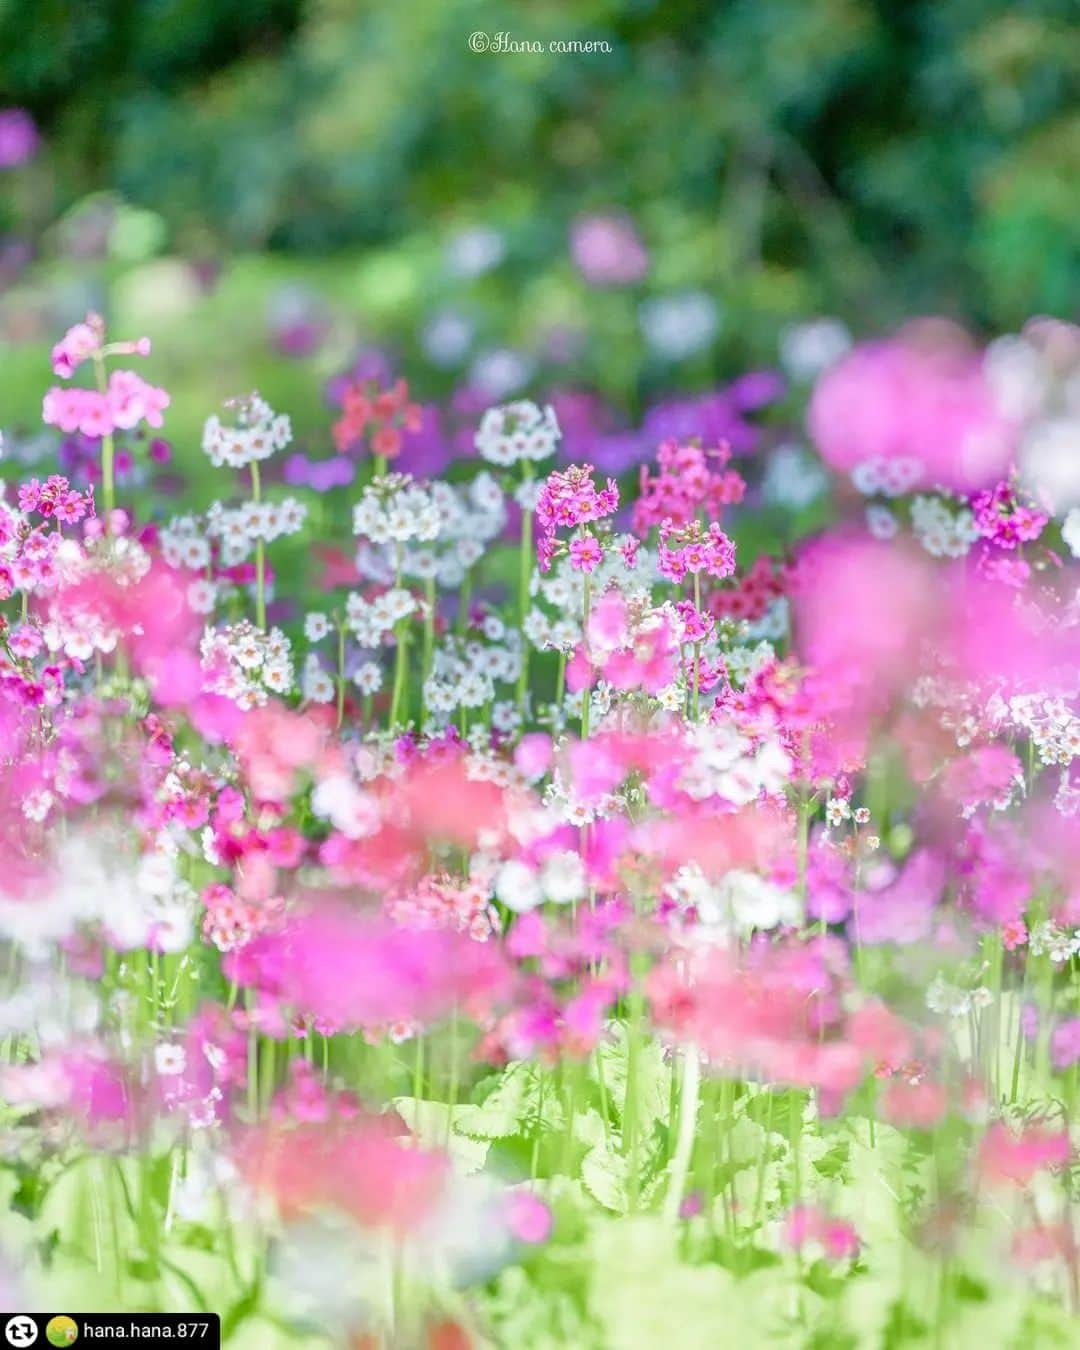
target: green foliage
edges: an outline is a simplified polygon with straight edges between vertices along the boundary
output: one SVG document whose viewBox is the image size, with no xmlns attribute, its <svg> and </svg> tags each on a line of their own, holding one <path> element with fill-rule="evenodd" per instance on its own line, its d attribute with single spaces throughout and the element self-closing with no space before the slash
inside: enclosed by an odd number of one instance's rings
<svg viewBox="0 0 1080 1350">
<path fill-rule="evenodd" d="M 0 101 L 28 105 L 44 123 L 51 174 L 36 184 L 61 212 L 91 190 L 108 189 L 163 218 L 172 249 L 328 251 L 363 246 L 397 316 L 448 296 L 417 283 L 450 231 L 478 221 L 506 232 L 509 253 L 499 274 L 470 286 L 471 307 L 502 312 L 502 341 L 529 316 L 571 323 L 585 311 L 605 336 L 600 375 L 633 372 L 633 296 L 603 293 L 593 309 L 572 276 L 566 252 L 567 227 L 583 210 L 625 207 L 635 217 L 654 258 L 649 289 L 705 286 L 721 299 L 728 317 L 718 347 L 765 350 L 784 316 L 820 308 L 879 325 L 919 310 L 952 311 L 995 326 L 1013 325 L 1035 309 L 1073 313 L 1078 303 L 1076 100 L 1080 71 L 1069 0 L 918 0 L 888 7 L 871 0 L 676 0 L 563 0 L 511 10 L 494 0 L 418 0 L 408 5 L 239 0 L 227 7 L 198 0 L 27 5 L 6 0 L 0 4 Z M 474 52 L 467 41 L 473 31 L 528 41 L 604 41 L 611 52 Z"/>
</svg>

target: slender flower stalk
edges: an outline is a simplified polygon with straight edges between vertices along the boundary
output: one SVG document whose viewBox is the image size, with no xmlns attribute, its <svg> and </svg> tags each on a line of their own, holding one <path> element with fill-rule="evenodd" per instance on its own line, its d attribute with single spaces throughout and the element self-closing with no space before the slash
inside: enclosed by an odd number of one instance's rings
<svg viewBox="0 0 1080 1350">
<path fill-rule="evenodd" d="M 261 535 L 255 543 L 256 609 L 256 626 L 264 631 L 267 625 L 266 612 L 266 566 L 265 543 Z M 252 460 L 250 468 L 252 499 L 256 505 L 261 504 L 261 477 L 257 461 Z"/>
</svg>

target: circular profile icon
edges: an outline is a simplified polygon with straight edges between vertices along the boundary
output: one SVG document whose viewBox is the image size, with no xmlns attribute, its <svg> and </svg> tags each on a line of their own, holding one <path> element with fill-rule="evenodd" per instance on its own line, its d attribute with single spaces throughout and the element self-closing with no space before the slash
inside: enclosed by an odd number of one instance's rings
<svg viewBox="0 0 1080 1350">
<path fill-rule="evenodd" d="M 78 1328 L 76 1323 L 70 1316 L 60 1315 L 50 1319 L 45 1328 L 45 1336 L 50 1346 L 65 1347 L 73 1345 L 78 1337 Z"/>
<path fill-rule="evenodd" d="M 7 1319 L 5 1326 L 5 1337 L 8 1344 L 15 1347 L 29 1347 L 35 1344 L 38 1338 L 38 1330 L 36 1322 L 33 1317 L 25 1315 L 15 1315 Z"/>
</svg>

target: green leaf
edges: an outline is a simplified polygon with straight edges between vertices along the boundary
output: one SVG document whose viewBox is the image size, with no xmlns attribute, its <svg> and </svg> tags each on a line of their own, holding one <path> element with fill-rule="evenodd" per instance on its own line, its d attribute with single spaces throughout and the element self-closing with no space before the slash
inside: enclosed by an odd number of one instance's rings
<svg viewBox="0 0 1080 1350">
<path fill-rule="evenodd" d="M 510 1065 L 484 1100 L 457 1125 L 458 1133 L 475 1140 L 498 1140 L 528 1135 L 538 1128 L 557 1131 L 564 1127 L 565 1117 L 551 1078 L 532 1065 L 519 1062 Z"/>
<path fill-rule="evenodd" d="M 625 1212 L 628 1204 L 629 1163 L 625 1156 L 602 1146 L 598 1146 L 589 1150 L 583 1159 L 581 1167 L 581 1179 L 589 1194 L 606 1208 L 619 1213 Z"/>
<path fill-rule="evenodd" d="M 665 1059 L 662 1045 L 657 1039 L 639 1040 L 634 1059 L 631 1101 L 626 1100 L 629 1062 L 627 1028 L 620 1024 L 596 1049 L 608 1099 L 618 1120 L 625 1125 L 628 1110 L 632 1108 L 641 1137 L 647 1136 L 658 1121 L 667 1121 L 670 1105 L 672 1069 Z M 590 1061 L 590 1077 L 599 1084 L 599 1074 L 595 1062 Z"/>
<path fill-rule="evenodd" d="M 393 1098 L 393 1105 L 413 1135 L 426 1147 L 446 1150 L 465 1174 L 481 1171 L 486 1161 L 490 1146 L 489 1140 L 474 1133 L 470 1125 L 482 1108 L 467 1103 L 451 1107 L 448 1103 L 405 1097 Z"/>
</svg>

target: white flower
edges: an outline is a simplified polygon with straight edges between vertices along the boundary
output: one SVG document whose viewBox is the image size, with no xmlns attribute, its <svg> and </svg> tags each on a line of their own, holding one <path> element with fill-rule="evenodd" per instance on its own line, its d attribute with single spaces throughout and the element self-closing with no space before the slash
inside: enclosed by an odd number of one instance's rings
<svg viewBox="0 0 1080 1350">
<path fill-rule="evenodd" d="M 264 663 L 264 653 L 262 644 L 254 632 L 239 639 L 232 648 L 232 655 L 239 666 L 245 670 L 255 670 Z"/>
<path fill-rule="evenodd" d="M 502 864 L 495 876 L 494 887 L 495 895 L 507 908 L 518 914 L 535 908 L 543 902 L 543 894 L 535 871 L 519 860 L 510 860 Z"/>
<path fill-rule="evenodd" d="M 852 484 L 859 493 L 866 496 L 874 495 L 882 491 L 881 468 L 882 461 L 875 459 L 860 462 L 850 473 Z"/>
<path fill-rule="evenodd" d="M 966 508 L 961 508 L 954 515 L 941 497 L 919 495 L 914 498 L 911 505 L 911 520 L 914 533 L 921 546 L 933 556 L 961 557 L 968 553 L 978 536 L 972 512 Z"/>
<path fill-rule="evenodd" d="M 1074 557 L 1080 557 L 1080 506 L 1074 506 L 1067 514 L 1062 526 L 1062 537 Z"/>
<path fill-rule="evenodd" d="M 182 1074 L 186 1068 L 186 1053 L 183 1046 L 165 1043 L 157 1045 L 154 1050 L 154 1059 L 156 1072 L 161 1076 L 173 1076 Z"/>
<path fill-rule="evenodd" d="M 530 401 L 522 400 L 488 410 L 484 415 L 475 439 L 476 448 L 483 459 L 503 467 L 508 467 L 524 460 L 537 461 L 547 458 L 555 452 L 560 433 L 554 410 L 548 405 L 542 409 Z"/>
<path fill-rule="evenodd" d="M 656 696 L 661 708 L 667 711 L 678 711 L 684 706 L 685 695 L 676 682 L 659 689 Z"/>
<path fill-rule="evenodd" d="M 584 864 L 581 858 L 576 852 L 565 850 L 552 854 L 545 862 L 541 871 L 540 886 L 545 896 L 555 903 L 566 904 L 583 899 L 587 891 L 587 882 Z"/>
<path fill-rule="evenodd" d="M 802 920 L 802 907 L 796 893 L 777 886 L 754 873 L 735 869 L 725 874 L 717 890 L 717 905 L 728 912 L 737 930 L 746 934 L 752 930 L 767 931 L 782 925 L 794 926 Z"/>
<path fill-rule="evenodd" d="M 198 579 L 190 583 L 186 592 L 188 605 L 195 614 L 207 615 L 212 613 L 216 603 L 217 595 L 217 588 L 213 583 L 205 579 Z"/>
<path fill-rule="evenodd" d="M 342 773 L 322 780 L 313 789 L 311 799 L 312 810 L 316 815 L 329 820 L 334 827 L 351 839 L 363 838 L 373 834 L 379 826 L 379 811 L 377 800 L 369 793 L 361 789 Z"/>
<path fill-rule="evenodd" d="M 382 668 L 375 662 L 369 661 L 362 664 L 355 672 L 353 679 L 362 694 L 368 695 L 373 694 L 381 688 L 383 681 Z"/>
<path fill-rule="evenodd" d="M 798 510 L 812 503 L 820 497 L 828 485 L 828 478 L 819 461 L 796 444 L 783 444 L 769 456 L 762 484 L 765 499 L 788 510 Z"/>
<path fill-rule="evenodd" d="M 494 689 L 491 681 L 480 672 L 473 670 L 465 674 L 459 681 L 457 687 L 457 701 L 464 707 L 473 709 L 481 707 L 494 698 Z"/>
<path fill-rule="evenodd" d="M 302 682 L 302 690 L 304 698 L 315 703 L 324 704 L 332 702 L 335 696 L 335 682 L 321 667 L 316 656 L 312 654 L 306 659 Z"/>
<path fill-rule="evenodd" d="M 704 291 L 690 291 L 672 295 L 656 297 L 643 303 L 640 310 L 640 322 L 647 343 L 657 354 L 666 359 L 676 361 L 692 356 L 710 344 L 719 330 L 720 314 L 716 302 Z"/>
<path fill-rule="evenodd" d="M 830 798 L 826 805 L 826 817 L 828 825 L 832 828 L 836 828 L 851 816 L 850 803 L 847 798 Z"/>
<path fill-rule="evenodd" d="M 195 535 L 191 535 L 180 542 L 179 551 L 182 565 L 190 570 L 198 571 L 206 567 L 210 559 L 209 543 L 206 539 Z"/>
<path fill-rule="evenodd" d="M 850 332 L 840 320 L 829 317 L 821 317 L 790 326 L 782 333 L 780 343 L 780 357 L 782 366 L 791 378 L 798 383 L 810 384 L 849 350 L 852 340 Z"/>
<path fill-rule="evenodd" d="M 244 399 L 234 401 L 236 426 L 226 426 L 217 415 L 209 417 L 204 426 L 202 447 L 214 465 L 241 468 L 265 459 L 288 444 L 291 439 L 291 426 L 287 416 L 276 414 L 256 393 Z"/>
<path fill-rule="evenodd" d="M 319 641 L 329 633 L 331 627 L 327 616 L 320 612 L 311 612 L 306 616 L 304 627 L 305 635 L 308 640 L 314 642 Z"/>
<path fill-rule="evenodd" d="M 261 672 L 262 683 L 273 693 L 280 694 L 288 693 L 293 687 L 293 674 L 291 666 L 288 662 L 272 660 L 265 663 Z"/>
<path fill-rule="evenodd" d="M 878 504 L 870 504 L 866 510 L 866 516 L 867 528 L 873 537 L 880 540 L 889 540 L 895 537 L 899 528 L 899 523 L 896 516 L 887 508 Z"/>
</svg>

